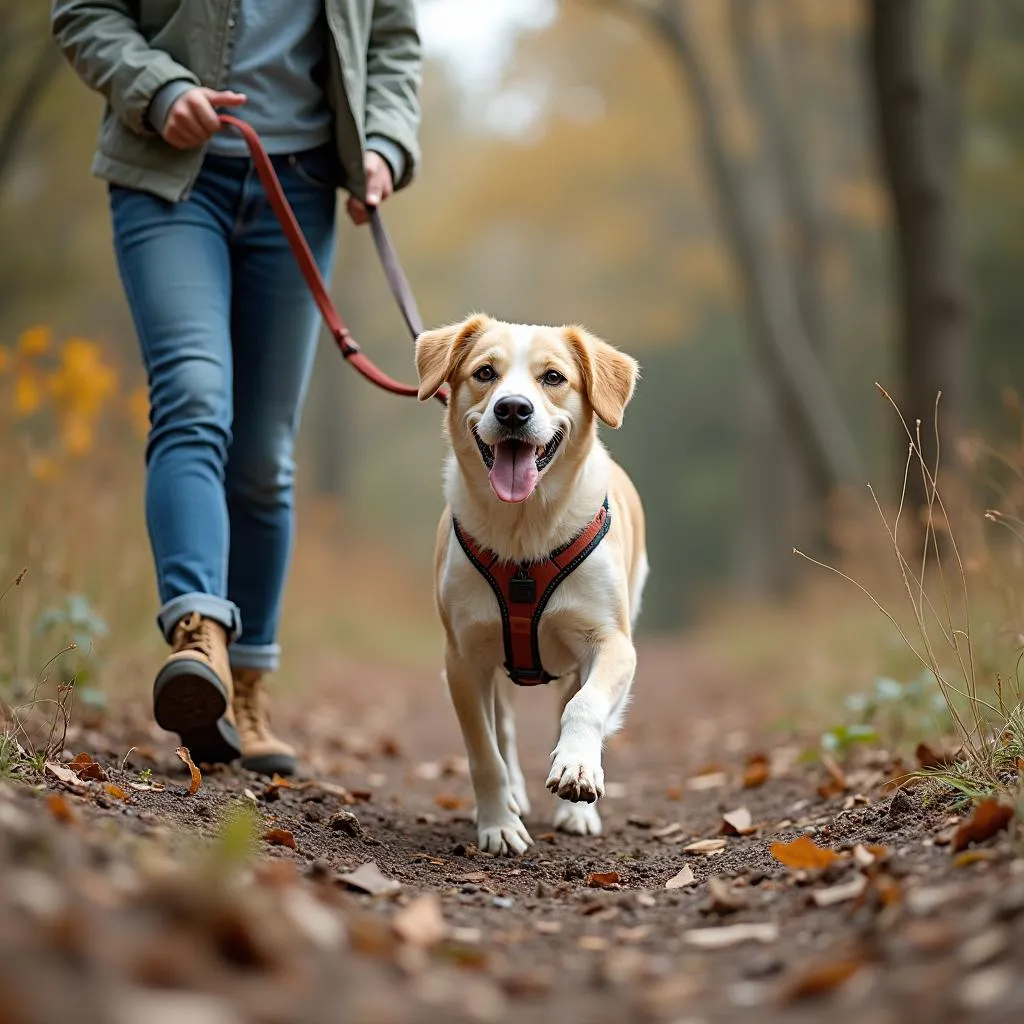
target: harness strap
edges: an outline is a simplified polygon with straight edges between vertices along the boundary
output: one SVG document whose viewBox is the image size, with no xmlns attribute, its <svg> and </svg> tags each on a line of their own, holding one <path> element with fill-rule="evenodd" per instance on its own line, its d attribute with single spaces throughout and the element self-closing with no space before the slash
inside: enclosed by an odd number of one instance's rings
<svg viewBox="0 0 1024 1024">
<path fill-rule="evenodd" d="M 525 563 L 501 561 L 497 555 L 483 548 L 462 529 L 456 518 L 452 518 L 455 535 L 468 559 L 489 584 L 496 597 L 501 615 L 506 671 L 514 683 L 525 686 L 544 684 L 558 678 L 547 673 L 542 664 L 539 649 L 539 623 L 549 600 L 560 585 L 597 547 L 609 529 L 612 519 L 606 497 L 594 518 L 575 538 L 540 561 Z"/>
</svg>

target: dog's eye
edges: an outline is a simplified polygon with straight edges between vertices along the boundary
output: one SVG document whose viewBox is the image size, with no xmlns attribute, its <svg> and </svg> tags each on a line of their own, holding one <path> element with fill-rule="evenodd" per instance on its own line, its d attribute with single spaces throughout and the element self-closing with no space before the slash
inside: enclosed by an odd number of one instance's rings
<svg viewBox="0 0 1024 1024">
<path fill-rule="evenodd" d="M 553 369 L 548 369 L 543 375 L 541 379 L 544 384 L 552 387 L 560 385 L 566 381 L 566 377 L 558 371 Z"/>
<path fill-rule="evenodd" d="M 493 381 L 497 376 L 493 366 L 486 364 L 477 369 L 472 375 L 475 380 L 482 383 Z"/>
</svg>

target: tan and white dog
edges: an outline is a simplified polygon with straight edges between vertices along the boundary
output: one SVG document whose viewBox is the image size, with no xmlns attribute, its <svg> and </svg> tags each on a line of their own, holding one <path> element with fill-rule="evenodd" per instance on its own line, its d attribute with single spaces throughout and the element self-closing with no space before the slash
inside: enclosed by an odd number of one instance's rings
<svg viewBox="0 0 1024 1024">
<path fill-rule="evenodd" d="M 505 675 L 501 608 L 491 588 L 456 539 L 453 517 L 463 532 L 502 562 L 522 565 L 542 560 L 580 535 L 607 501 L 611 524 L 601 542 L 550 596 L 537 631 L 541 661 L 562 691 L 560 729 L 546 786 L 561 799 L 554 814 L 555 826 L 570 833 L 599 834 L 602 822 L 594 804 L 603 794 L 602 742 L 621 726 L 637 664 L 632 635 L 648 570 L 642 505 L 635 488 L 598 439 L 597 420 L 617 429 L 635 387 L 638 370 L 635 360 L 579 328 L 510 324 L 479 315 L 420 335 L 415 346 L 420 400 L 427 400 L 447 382 L 451 392 L 446 421 L 449 450 L 443 484 L 448 505 L 440 521 L 435 558 L 436 598 L 446 637 L 446 678 L 466 746 L 474 792 L 480 850 L 497 854 L 523 853 L 532 842 L 522 818 L 530 809 L 519 761 L 510 699 L 512 684 Z"/>
</svg>

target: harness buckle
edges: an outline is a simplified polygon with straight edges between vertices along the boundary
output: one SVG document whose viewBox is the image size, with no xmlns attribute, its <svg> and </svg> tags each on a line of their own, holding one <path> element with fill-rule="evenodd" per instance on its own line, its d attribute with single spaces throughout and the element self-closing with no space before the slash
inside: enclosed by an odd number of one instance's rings
<svg viewBox="0 0 1024 1024">
<path fill-rule="evenodd" d="M 509 598 L 512 603 L 521 604 L 533 604 L 536 599 L 536 581 L 528 576 L 524 577 L 513 576 L 509 582 Z"/>
</svg>

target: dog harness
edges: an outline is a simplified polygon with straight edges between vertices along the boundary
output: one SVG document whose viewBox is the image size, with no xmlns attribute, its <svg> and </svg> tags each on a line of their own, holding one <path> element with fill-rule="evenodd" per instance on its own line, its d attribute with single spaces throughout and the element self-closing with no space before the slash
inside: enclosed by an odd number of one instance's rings
<svg viewBox="0 0 1024 1024">
<path fill-rule="evenodd" d="M 521 563 L 500 560 L 497 555 L 480 547 L 473 538 L 464 532 L 453 516 L 453 526 L 456 537 L 469 560 L 493 590 L 501 613 L 506 672 L 515 684 L 526 686 L 545 684 L 556 678 L 545 671 L 540 658 L 538 634 L 541 617 L 551 597 L 559 586 L 597 547 L 608 531 L 611 521 L 607 497 L 593 519 L 575 538 L 540 561 Z"/>
</svg>

